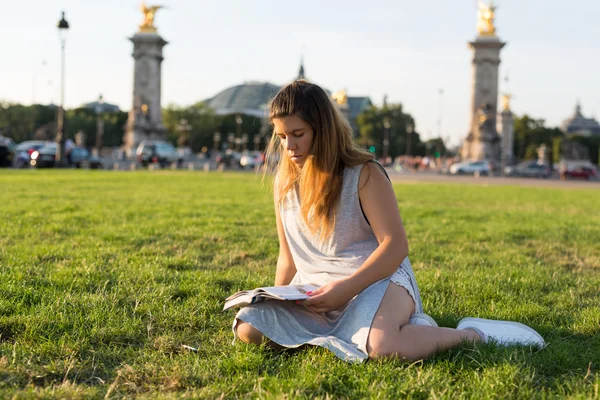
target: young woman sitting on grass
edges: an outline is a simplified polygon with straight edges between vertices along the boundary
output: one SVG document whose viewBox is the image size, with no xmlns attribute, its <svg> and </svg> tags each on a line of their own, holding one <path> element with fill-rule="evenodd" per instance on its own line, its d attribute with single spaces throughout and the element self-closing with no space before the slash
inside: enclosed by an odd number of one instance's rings
<svg viewBox="0 0 600 400">
<path fill-rule="evenodd" d="M 353 141 L 351 128 L 329 97 L 319 86 L 303 81 L 296 81 L 281 89 L 272 102 L 269 116 L 274 129 L 267 160 L 278 159 L 274 188 L 274 200 L 280 248 L 276 271 L 275 285 L 310 283 L 320 286 L 307 300 L 298 302 L 268 301 L 241 308 L 233 323 L 234 332 L 243 342 L 259 344 L 265 342 L 278 347 L 294 348 L 307 344 L 325 347 L 346 361 L 360 362 L 369 357 L 396 357 L 408 360 L 424 359 L 438 351 L 450 348 L 464 341 L 478 342 L 492 340 L 502 344 L 544 344 L 542 337 L 530 327 L 514 322 L 467 318 L 460 321 L 456 329 L 438 327 L 434 320 L 423 312 L 418 286 L 408 257 L 408 243 L 392 186 L 383 167 L 373 160 L 373 154 L 359 148 Z"/>
</svg>

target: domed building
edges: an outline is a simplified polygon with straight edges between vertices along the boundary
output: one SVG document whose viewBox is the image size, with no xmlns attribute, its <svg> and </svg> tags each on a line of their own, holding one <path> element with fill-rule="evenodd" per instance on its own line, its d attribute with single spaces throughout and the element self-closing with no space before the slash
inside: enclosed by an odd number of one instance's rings
<svg viewBox="0 0 600 400">
<path fill-rule="evenodd" d="M 268 106 L 271 100 L 282 87 L 268 82 L 253 82 L 251 81 L 225 89 L 217 94 L 213 97 L 205 100 L 206 104 L 215 111 L 216 115 L 227 115 L 236 114 L 247 115 L 259 118 L 264 118 L 267 116 Z M 356 133 L 356 117 L 364 110 L 372 105 L 370 98 L 362 96 L 347 96 L 344 90 L 335 93 L 332 97 L 340 107 Z M 306 79 L 304 66 L 302 62 L 296 79 Z M 331 92 L 325 89 L 326 92 L 331 95 Z"/>
<path fill-rule="evenodd" d="M 575 109 L 575 113 L 569 118 L 564 121 L 560 129 L 565 133 L 566 136 L 572 136 L 576 135 L 583 136 L 595 136 L 600 135 L 600 124 L 595 119 L 591 118 L 586 118 L 582 115 L 581 110 L 581 106 L 578 101 Z"/>
<path fill-rule="evenodd" d="M 84 104 L 80 107 L 91 110 L 95 112 L 111 113 L 120 112 L 120 108 L 118 106 L 104 101 L 101 94 L 98 99 L 98 100 Z"/>
<path fill-rule="evenodd" d="M 270 100 L 273 98 L 280 89 L 280 87 L 267 82 L 247 82 L 223 90 L 212 98 L 205 100 L 208 106 L 214 110 L 217 115 L 242 114 L 253 116 L 257 118 L 264 117 Z"/>
</svg>

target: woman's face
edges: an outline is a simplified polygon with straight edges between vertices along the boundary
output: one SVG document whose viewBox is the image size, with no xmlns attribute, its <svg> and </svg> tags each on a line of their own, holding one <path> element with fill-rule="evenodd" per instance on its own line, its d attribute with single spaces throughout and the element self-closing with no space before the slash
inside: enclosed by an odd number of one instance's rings
<svg viewBox="0 0 600 400">
<path fill-rule="evenodd" d="M 301 168 L 304 164 L 310 152 L 312 145 L 314 136 L 314 132 L 311 126 L 302 119 L 295 115 L 291 115 L 285 117 L 273 119 L 274 129 L 275 134 L 280 138 L 283 152 L 297 165 Z"/>
</svg>

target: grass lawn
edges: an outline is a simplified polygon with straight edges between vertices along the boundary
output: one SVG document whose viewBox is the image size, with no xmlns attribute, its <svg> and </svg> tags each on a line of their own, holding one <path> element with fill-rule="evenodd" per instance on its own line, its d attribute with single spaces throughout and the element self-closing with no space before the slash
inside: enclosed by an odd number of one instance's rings
<svg viewBox="0 0 600 400">
<path fill-rule="evenodd" d="M 231 324 L 234 312 L 221 312 L 224 298 L 237 290 L 272 284 L 278 247 L 271 194 L 255 175 L 172 171 L 151 172 L 73 171 L 4 171 L 0 171 L 0 398 L 116 398 L 127 397 L 154 398 L 459 398 L 598 398 L 600 381 L 600 191 L 445 184 L 394 184 L 409 239 L 410 255 L 422 292 L 425 310 L 443 326 L 455 327 L 461 317 L 472 316 L 515 320 L 531 325 L 544 336 L 549 346 L 541 350 L 522 347 L 501 348 L 490 345 L 466 345 L 413 364 L 392 360 L 349 365 L 320 347 L 284 352 L 232 342 Z M 198 348 L 198 352 L 185 350 L 183 344 Z"/>
</svg>

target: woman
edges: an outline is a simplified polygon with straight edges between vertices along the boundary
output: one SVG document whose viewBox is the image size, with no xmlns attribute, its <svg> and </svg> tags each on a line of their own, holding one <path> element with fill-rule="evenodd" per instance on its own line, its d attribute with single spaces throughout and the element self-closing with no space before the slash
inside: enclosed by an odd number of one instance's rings
<svg viewBox="0 0 600 400">
<path fill-rule="evenodd" d="M 408 360 L 423 359 L 440 350 L 447 349 L 465 341 L 477 342 L 492 339 L 498 343 L 543 344 L 541 336 L 527 326 L 513 322 L 466 318 L 461 321 L 456 329 L 438 327 L 430 317 L 422 313 L 422 305 L 416 280 L 408 257 L 408 244 L 394 192 L 384 169 L 373 160 L 373 155 L 357 147 L 353 142 L 351 128 L 324 91 L 316 85 L 303 81 L 296 81 L 281 89 L 272 102 L 269 116 L 274 129 L 267 160 L 278 158 L 274 194 L 277 228 L 280 244 L 275 285 L 312 283 L 321 287 L 306 300 L 298 303 L 269 301 L 248 306 L 239 311 L 233 325 L 234 333 L 245 342 L 258 344 L 265 342 L 278 347 L 293 348 L 308 344 L 326 347 L 344 360 L 357 363 L 369 357 L 396 357 Z"/>
</svg>

